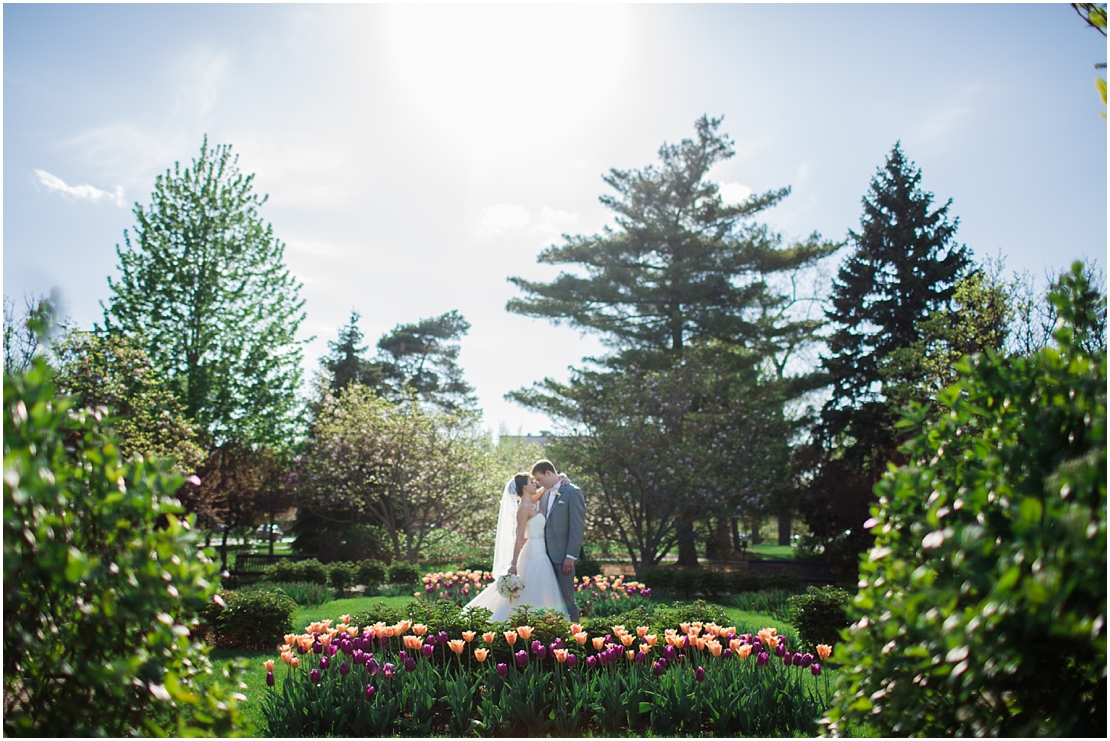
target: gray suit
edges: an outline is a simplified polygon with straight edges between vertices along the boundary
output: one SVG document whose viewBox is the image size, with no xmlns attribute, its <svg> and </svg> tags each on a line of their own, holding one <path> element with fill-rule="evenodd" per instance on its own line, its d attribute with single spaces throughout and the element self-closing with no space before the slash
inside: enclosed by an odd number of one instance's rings
<svg viewBox="0 0 1110 741">
<path fill-rule="evenodd" d="M 575 600 L 574 573 L 564 575 L 562 566 L 567 555 L 579 557 L 583 541 L 585 516 L 585 503 L 582 491 L 571 483 L 563 484 L 550 507 L 550 512 L 545 511 L 545 536 L 546 550 L 554 568 L 559 586 L 571 620 L 576 622 L 579 618 L 579 610 Z M 548 497 L 545 495 L 542 499 L 546 510 Z"/>
</svg>

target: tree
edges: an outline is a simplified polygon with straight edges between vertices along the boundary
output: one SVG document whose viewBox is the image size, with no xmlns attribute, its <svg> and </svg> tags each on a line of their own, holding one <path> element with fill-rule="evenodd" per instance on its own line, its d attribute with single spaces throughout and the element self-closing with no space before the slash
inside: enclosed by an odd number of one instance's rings
<svg viewBox="0 0 1110 741">
<path fill-rule="evenodd" d="M 370 388 L 379 388 L 384 380 L 385 372 L 381 366 L 362 357 L 368 347 L 362 345 L 363 335 L 358 326 L 360 315 L 357 311 L 352 310 L 348 325 L 339 329 L 337 341 L 328 341 L 329 353 L 321 359 L 322 368 L 330 376 L 330 389 L 333 394 L 338 394 L 352 382 L 359 383 Z"/>
<path fill-rule="evenodd" d="M 30 368 L 35 357 L 45 351 L 49 344 L 49 337 L 36 332 L 35 326 L 57 327 L 55 314 L 58 304 L 58 298 L 25 294 L 23 312 L 17 317 L 15 301 L 5 294 L 4 298 L 3 333 L 4 367 L 9 373 L 24 372 Z"/>
<path fill-rule="evenodd" d="M 939 395 L 946 413 L 929 422 L 927 408 L 912 404 L 902 425 L 920 431 L 905 445 L 911 462 L 884 477 L 868 523 L 875 544 L 860 564 L 860 591 L 851 608 L 856 622 L 834 657 L 842 669 L 829 717 L 834 735 L 843 720 L 861 721 L 881 736 L 1105 736 L 1107 723 L 1106 644 L 1106 388 L 1106 349 L 1087 352 L 1105 306 L 1105 296 L 1087 282 L 1078 262 L 1051 292 L 1060 317 L 1054 346 L 1023 357 L 986 352 L 961 361 L 959 381 Z"/>
<path fill-rule="evenodd" d="M 681 364 L 689 348 L 717 345 L 744 350 L 766 360 L 769 371 L 801 342 L 811 341 L 820 322 L 782 312 L 790 298 L 772 287 L 771 277 L 810 267 L 840 246 L 822 241 L 817 235 L 784 248 L 781 237 L 749 219 L 778 203 L 789 193 L 789 187 L 753 196 L 738 205 L 724 204 L 717 185 L 707 179 L 710 168 L 735 154 L 729 136 L 717 133 L 722 120 L 703 117 L 695 123 L 697 138 L 659 148 L 660 165 L 625 171 L 614 169 L 603 179 L 617 194 L 601 196 L 601 203 L 616 213 L 617 229 L 607 227 L 594 236 L 565 236 L 565 244 L 548 248 L 538 257 L 541 263 L 577 266 L 586 274 L 561 273 L 551 284 L 510 277 L 523 295 L 508 302 L 508 311 L 568 323 L 599 334 L 613 352 L 603 363 L 618 374 L 630 367 L 663 371 Z M 684 565 L 696 564 L 693 524 L 684 517 L 678 523 L 679 562 Z M 512 397 L 532 406 L 541 402 L 538 395 Z M 752 389 L 751 394 L 763 396 L 762 389 Z"/>
<path fill-rule="evenodd" d="M 122 454 L 126 460 L 134 456 L 162 459 L 174 471 L 184 474 L 193 473 L 206 456 L 193 423 L 185 417 L 177 399 L 168 388 L 165 380 L 135 340 L 125 336 L 100 336 L 87 332 L 72 331 L 53 347 L 59 365 L 56 381 L 61 392 L 73 397 L 84 407 L 108 409 L 113 421 L 113 430 L 119 435 Z"/>
<path fill-rule="evenodd" d="M 403 399 L 411 388 L 422 400 L 446 411 L 473 409 L 476 402 L 472 387 L 463 380 L 461 368 L 456 363 L 460 349 L 458 343 L 470 328 L 470 324 L 455 310 L 436 317 L 423 319 L 416 323 L 399 325 L 379 340 L 379 366 L 384 376 L 382 391 L 391 399 Z"/>
<path fill-rule="evenodd" d="M 474 527 L 473 513 L 487 510 L 492 491 L 499 490 L 501 485 L 491 479 L 488 463 L 488 441 L 474 425 L 471 414 L 424 409 L 414 394 L 398 404 L 379 397 L 362 385 L 352 383 L 336 397 L 326 397 L 305 453 L 298 478 L 298 506 L 310 516 L 340 522 L 349 527 L 374 525 L 383 529 L 397 560 L 415 561 L 424 547 L 433 545 L 451 532 L 464 532 Z"/>
<path fill-rule="evenodd" d="M 166 378 L 189 418 L 197 421 L 211 446 L 232 440 L 244 443 L 272 444 L 286 442 L 294 426 L 295 395 L 300 379 L 301 342 L 294 337 L 304 316 L 299 284 L 283 264 L 284 245 L 273 236 L 272 227 L 261 220 L 257 209 L 267 200 L 253 192 L 253 175 L 242 175 L 229 144 L 208 148 L 207 136 L 191 168 L 180 169 L 179 163 L 156 178 L 150 207 L 135 204 L 135 237 L 125 230 L 123 249 L 117 245 L 120 278 L 108 281 L 113 294 L 104 312 L 104 327 L 110 334 L 133 336 Z"/>
</svg>

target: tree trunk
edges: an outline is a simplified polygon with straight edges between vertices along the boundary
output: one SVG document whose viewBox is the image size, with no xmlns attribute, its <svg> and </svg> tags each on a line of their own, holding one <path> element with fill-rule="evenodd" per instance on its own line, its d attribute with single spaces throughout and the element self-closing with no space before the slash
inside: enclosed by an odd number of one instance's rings
<svg viewBox="0 0 1110 741">
<path fill-rule="evenodd" d="M 735 517 L 730 517 L 731 531 L 731 535 L 732 547 L 735 552 L 741 552 L 743 549 L 741 545 L 741 540 L 739 530 L 739 518 Z"/>
<path fill-rule="evenodd" d="M 227 570 L 227 542 L 230 528 L 225 526 L 222 539 L 220 551 L 221 551 L 221 571 Z"/>
<path fill-rule="evenodd" d="M 758 545 L 762 543 L 762 538 L 760 534 L 760 530 L 762 522 L 762 518 L 753 518 L 750 520 L 751 540 L 751 545 Z"/>
<path fill-rule="evenodd" d="M 274 555 L 274 517 L 271 511 L 269 519 L 269 528 L 267 533 L 267 537 L 269 544 L 269 555 L 272 559 Z"/>
<path fill-rule="evenodd" d="M 691 523 L 679 522 L 676 527 L 677 531 L 678 557 L 677 566 L 682 567 L 694 567 L 698 566 L 696 544 L 693 529 Z"/>
<path fill-rule="evenodd" d="M 778 545 L 783 546 L 789 546 L 791 542 L 791 519 L 790 515 L 778 515 Z"/>
</svg>

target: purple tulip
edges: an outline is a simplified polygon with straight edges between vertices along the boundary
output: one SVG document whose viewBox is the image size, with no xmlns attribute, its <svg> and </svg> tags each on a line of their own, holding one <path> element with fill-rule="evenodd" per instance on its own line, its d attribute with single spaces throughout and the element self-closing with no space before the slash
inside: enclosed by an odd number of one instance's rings
<svg viewBox="0 0 1110 741">
<path fill-rule="evenodd" d="M 587 668 L 592 669 L 597 667 L 598 661 L 596 656 L 590 656 L 586 658 Z"/>
<path fill-rule="evenodd" d="M 732 654 L 731 648 L 725 648 L 723 652 L 723 659 L 727 659 L 731 658 Z"/>
<path fill-rule="evenodd" d="M 379 663 L 375 659 L 371 657 L 366 664 L 366 668 L 368 672 L 371 676 L 375 675 L 379 671 L 380 667 Z"/>
<path fill-rule="evenodd" d="M 267 686 L 271 687 L 275 686 L 275 680 L 273 672 L 267 672 L 266 681 Z"/>
<path fill-rule="evenodd" d="M 685 635 L 683 639 L 683 648 L 687 650 L 690 646 L 690 639 L 689 635 Z"/>
<path fill-rule="evenodd" d="M 821 667 L 820 663 L 813 663 L 809 668 L 814 677 L 820 676 L 821 672 Z"/>
<path fill-rule="evenodd" d="M 802 666 L 803 655 L 798 652 L 793 652 L 793 665 L 798 666 Z"/>
<path fill-rule="evenodd" d="M 319 683 L 320 679 L 320 673 L 318 669 L 314 669 L 310 671 L 310 681 L 314 684 Z"/>
<path fill-rule="evenodd" d="M 439 631 L 436 637 L 436 640 L 439 645 L 446 645 L 449 639 L 449 637 L 447 633 L 443 631 Z"/>
<path fill-rule="evenodd" d="M 552 646 L 552 649 L 563 649 L 564 645 L 563 639 L 561 638 L 557 638 Z"/>
<path fill-rule="evenodd" d="M 299 655 L 304 655 L 307 651 L 298 643 L 297 647 L 296 645 L 296 650 Z"/>
<path fill-rule="evenodd" d="M 422 648 L 421 653 L 425 658 L 429 658 L 433 655 L 434 651 L 434 646 L 425 644 Z"/>
<path fill-rule="evenodd" d="M 323 646 L 318 640 L 314 642 L 312 650 L 315 654 L 321 654 L 323 651 Z"/>
<path fill-rule="evenodd" d="M 684 662 L 686 659 L 686 654 L 684 653 L 680 653 L 677 658 L 680 663 Z"/>
<path fill-rule="evenodd" d="M 528 653 L 524 650 L 520 650 L 515 654 L 516 662 L 519 668 L 523 668 L 528 665 L 529 661 Z"/>
<path fill-rule="evenodd" d="M 577 666 L 577 656 L 574 654 L 568 654 L 566 661 L 568 668 L 573 669 Z"/>
<path fill-rule="evenodd" d="M 694 676 L 696 681 L 700 682 L 704 681 L 705 675 L 705 671 L 703 667 L 700 666 L 695 669 Z"/>
<path fill-rule="evenodd" d="M 668 644 L 664 649 L 664 657 L 669 661 L 674 661 L 676 657 L 676 650 L 673 646 Z"/>
<path fill-rule="evenodd" d="M 651 598 L 652 590 L 649 588 L 643 588 L 640 592 L 641 597 L 647 598 Z"/>
<path fill-rule="evenodd" d="M 363 653 L 360 649 L 356 649 L 352 655 L 352 662 L 356 665 L 364 665 L 368 659 L 369 655 Z"/>
<path fill-rule="evenodd" d="M 335 644 L 331 644 L 328 649 L 329 655 L 333 657 L 337 654 L 339 649 Z"/>
<path fill-rule="evenodd" d="M 653 665 L 652 671 L 655 676 L 660 676 L 664 673 L 666 668 L 666 664 L 664 658 L 656 661 Z"/>
<path fill-rule="evenodd" d="M 320 660 L 320 669 L 325 670 L 329 668 L 330 662 L 328 656 L 322 656 Z"/>
<path fill-rule="evenodd" d="M 756 662 L 757 666 L 762 667 L 767 665 L 769 661 L 769 655 L 765 652 L 761 652 L 758 656 Z"/>
<path fill-rule="evenodd" d="M 780 642 L 775 649 L 775 653 L 780 657 L 784 657 L 786 654 L 786 647 L 784 642 Z"/>
<path fill-rule="evenodd" d="M 548 653 L 548 649 L 546 646 L 540 645 L 536 653 L 537 660 L 541 661 L 547 658 Z"/>
<path fill-rule="evenodd" d="M 502 678 L 507 677 L 508 673 L 508 665 L 505 663 L 498 663 L 496 669 L 497 674 Z"/>
<path fill-rule="evenodd" d="M 341 641 L 339 647 L 349 658 L 352 654 L 354 649 L 351 641 L 347 640 Z"/>
<path fill-rule="evenodd" d="M 382 668 L 382 674 L 385 679 L 389 679 L 393 677 L 396 672 L 396 667 L 391 663 L 386 663 Z"/>
<path fill-rule="evenodd" d="M 800 664 L 802 668 L 808 668 L 812 664 L 815 657 L 811 653 L 807 653 L 802 655 Z"/>
<path fill-rule="evenodd" d="M 411 672 L 415 670 L 416 664 L 415 660 L 411 657 L 406 656 L 404 659 L 404 666 L 406 671 Z"/>
<path fill-rule="evenodd" d="M 538 640 L 534 640 L 531 645 L 531 649 L 533 653 L 538 653 L 542 645 Z"/>
<path fill-rule="evenodd" d="M 639 664 L 643 664 L 646 658 L 646 654 L 640 651 L 637 651 L 634 658 L 634 663 Z"/>
<path fill-rule="evenodd" d="M 793 657 L 791 653 L 786 653 L 783 657 L 784 665 L 788 666 L 792 665 L 793 661 Z"/>
<path fill-rule="evenodd" d="M 436 637 L 432 635 L 428 635 L 424 641 L 425 645 L 429 645 L 433 646 L 437 644 Z"/>
<path fill-rule="evenodd" d="M 366 699 L 371 699 L 376 692 L 376 688 L 372 685 L 366 685 L 365 695 Z"/>
</svg>

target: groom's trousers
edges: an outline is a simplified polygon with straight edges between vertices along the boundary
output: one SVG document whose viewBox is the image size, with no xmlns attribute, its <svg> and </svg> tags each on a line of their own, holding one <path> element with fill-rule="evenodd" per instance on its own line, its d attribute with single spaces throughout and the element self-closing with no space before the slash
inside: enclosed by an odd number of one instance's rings
<svg viewBox="0 0 1110 741">
<path fill-rule="evenodd" d="M 558 563 L 553 563 L 557 581 L 570 618 L 570 622 L 578 622 L 580 615 L 575 596 L 575 586 L 574 584 L 575 574 L 573 569 L 571 574 L 564 574 L 562 561 Z"/>
</svg>

